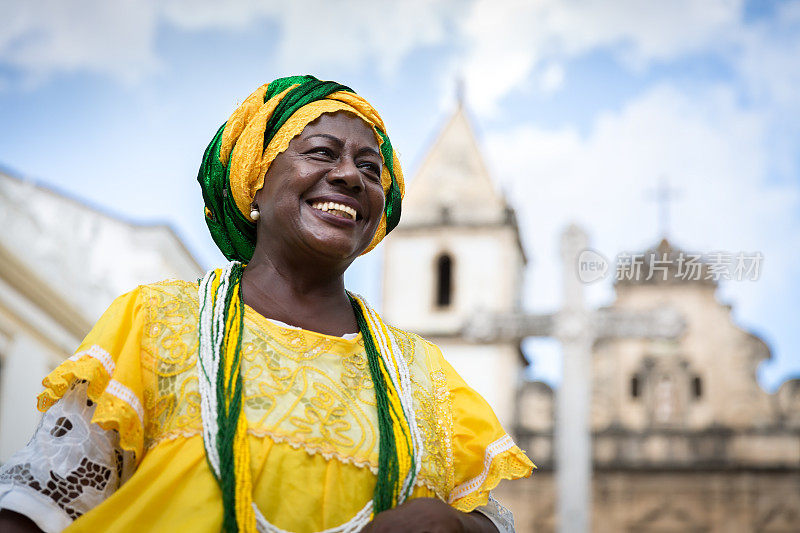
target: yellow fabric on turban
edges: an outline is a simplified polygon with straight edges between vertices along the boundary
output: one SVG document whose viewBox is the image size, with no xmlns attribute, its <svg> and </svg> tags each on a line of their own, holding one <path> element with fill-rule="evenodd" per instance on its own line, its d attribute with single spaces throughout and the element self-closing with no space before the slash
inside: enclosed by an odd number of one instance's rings
<svg viewBox="0 0 800 533">
<path fill-rule="evenodd" d="M 384 164 L 381 179 L 386 199 L 386 207 L 373 239 L 365 253 L 374 248 L 399 221 L 404 184 L 400 163 L 385 131 L 385 125 L 376 110 L 364 99 L 345 86 L 332 82 L 321 81 L 311 76 L 294 76 L 273 81 L 260 87 L 243 102 L 219 130 L 207 149 L 198 177 L 206 205 L 206 220 L 215 241 L 227 258 L 246 262 L 250 260 L 255 242 L 255 224 L 250 218 L 250 207 L 256 192 L 263 186 L 265 176 L 271 163 L 307 125 L 323 114 L 344 111 L 354 114 L 371 126 L 376 134 Z"/>
</svg>

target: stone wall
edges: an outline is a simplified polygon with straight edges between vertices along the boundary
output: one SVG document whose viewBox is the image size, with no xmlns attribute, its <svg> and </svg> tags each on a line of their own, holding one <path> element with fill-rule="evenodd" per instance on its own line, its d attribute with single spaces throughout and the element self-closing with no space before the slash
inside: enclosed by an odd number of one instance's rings
<svg viewBox="0 0 800 533">
<path fill-rule="evenodd" d="M 683 533 L 687 532 L 718 533 L 786 533 L 800 531 L 800 465 L 793 470 L 685 471 L 596 471 L 593 483 L 593 533 Z M 552 470 L 539 470 L 529 479 L 502 483 L 495 493 L 499 500 L 514 512 L 517 532 L 549 533 L 556 531 L 555 482 Z"/>
</svg>

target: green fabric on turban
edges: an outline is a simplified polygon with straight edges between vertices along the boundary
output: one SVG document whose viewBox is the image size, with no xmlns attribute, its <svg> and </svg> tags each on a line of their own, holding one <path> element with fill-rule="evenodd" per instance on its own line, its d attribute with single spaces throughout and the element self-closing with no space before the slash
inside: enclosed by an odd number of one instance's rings
<svg viewBox="0 0 800 533">
<path fill-rule="evenodd" d="M 280 130 L 288 127 L 290 133 L 296 135 L 310 122 L 318 116 L 313 113 L 297 113 L 315 106 L 328 109 L 335 104 L 335 108 L 351 111 L 369 123 L 379 136 L 384 167 L 382 182 L 386 196 L 384 217 L 367 252 L 399 223 L 404 185 L 400 165 L 379 115 L 367 102 L 348 87 L 331 81 L 322 81 L 310 75 L 280 78 L 260 88 L 252 94 L 219 129 L 206 149 L 198 175 L 205 206 L 205 218 L 213 239 L 227 259 L 248 262 L 253 254 L 256 238 L 256 225 L 249 217 L 249 205 L 255 192 L 263 185 L 264 175 L 273 158 L 286 147 L 271 144 Z M 277 138 L 282 142 L 288 143 L 284 135 Z M 329 105 L 314 104 L 324 101 Z M 314 118 L 305 122 L 306 116 Z M 239 141 L 244 148 L 236 146 Z"/>
</svg>

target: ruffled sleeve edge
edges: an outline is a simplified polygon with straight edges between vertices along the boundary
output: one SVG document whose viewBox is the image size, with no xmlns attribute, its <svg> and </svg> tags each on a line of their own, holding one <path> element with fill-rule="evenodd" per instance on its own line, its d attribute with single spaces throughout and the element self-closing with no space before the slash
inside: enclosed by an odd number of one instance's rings
<svg viewBox="0 0 800 533">
<path fill-rule="evenodd" d="M 471 512 L 477 507 L 487 504 L 489 492 L 497 486 L 502 479 L 512 480 L 530 476 L 535 466 L 520 448 L 515 445 L 512 438 L 507 434 L 487 446 L 484 458 L 484 467 L 480 474 L 469 480 L 453 488 L 448 499 L 448 503 L 455 508 L 464 512 Z"/>
<path fill-rule="evenodd" d="M 45 378 L 42 383 L 45 389 L 37 398 L 37 409 L 42 412 L 46 411 L 61 398 L 75 381 L 88 381 L 87 395 L 97 406 L 91 421 L 106 430 L 116 430 L 120 437 L 120 447 L 134 453 L 137 460 L 142 458 L 144 411 L 141 401 L 132 390 L 112 377 L 115 367 L 115 362 L 109 353 L 95 344 L 86 350 L 78 352 L 66 360 Z"/>
</svg>

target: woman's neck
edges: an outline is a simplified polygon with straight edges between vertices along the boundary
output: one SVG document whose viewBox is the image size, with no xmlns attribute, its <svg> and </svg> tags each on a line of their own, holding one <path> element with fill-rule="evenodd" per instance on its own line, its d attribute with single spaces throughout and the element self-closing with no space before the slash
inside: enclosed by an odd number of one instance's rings
<svg viewBox="0 0 800 533">
<path fill-rule="evenodd" d="M 258 259 L 254 258 L 245 268 L 242 279 L 242 296 L 245 303 L 264 317 L 274 319 L 312 331 L 330 335 L 340 336 L 358 331 L 356 320 L 344 286 L 343 272 L 326 272 L 313 264 L 307 269 L 300 268 L 296 265 L 282 265 L 262 256 Z"/>
</svg>

